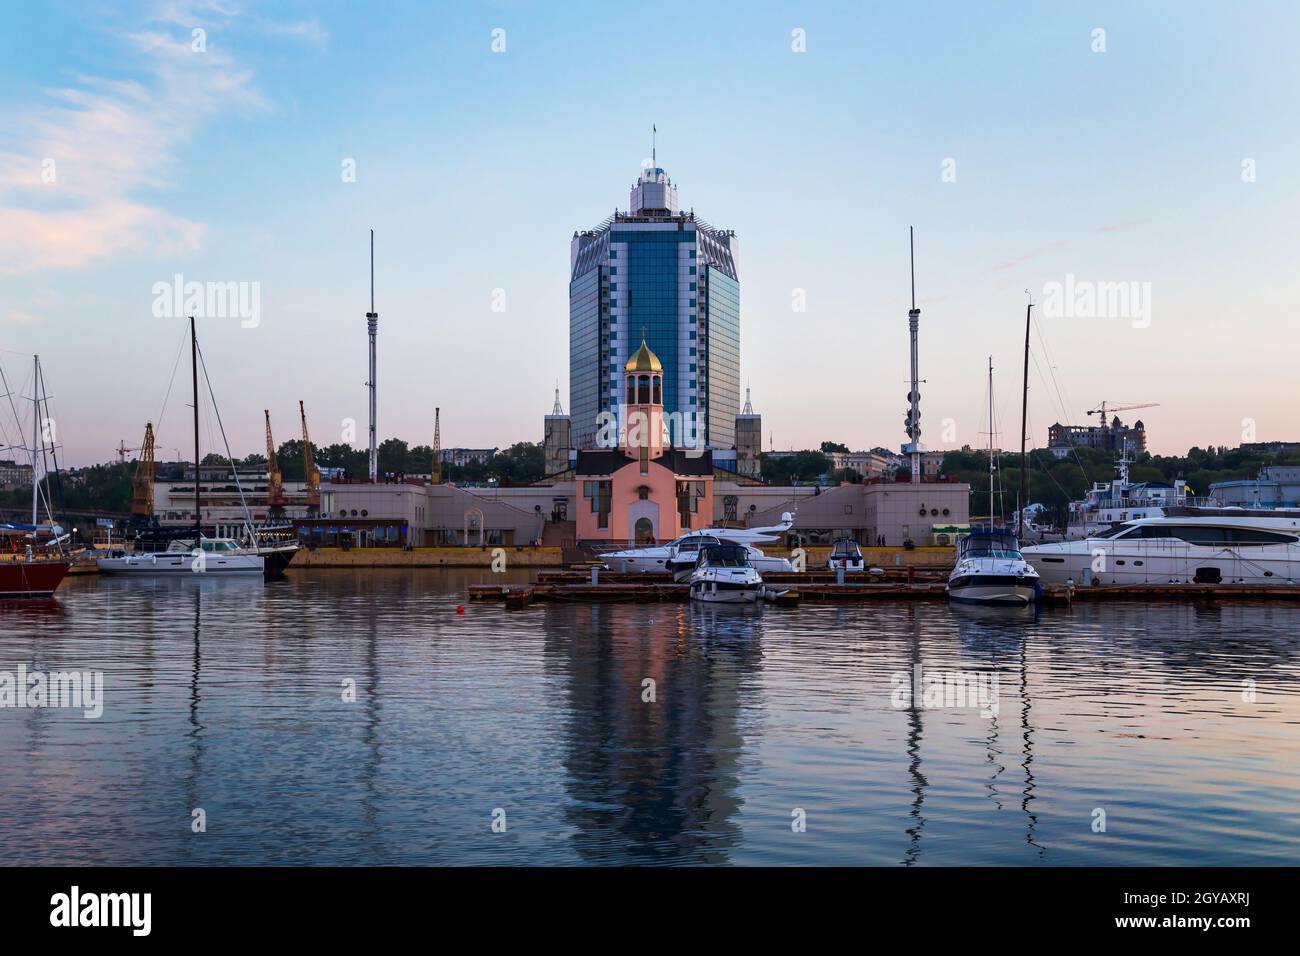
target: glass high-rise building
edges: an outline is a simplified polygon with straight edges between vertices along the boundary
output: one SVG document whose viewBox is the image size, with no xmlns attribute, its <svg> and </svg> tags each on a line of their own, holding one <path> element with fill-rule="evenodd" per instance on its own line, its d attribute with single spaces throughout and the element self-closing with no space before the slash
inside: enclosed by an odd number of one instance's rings
<svg viewBox="0 0 1300 956">
<path fill-rule="evenodd" d="M 734 448 L 736 416 L 740 409 L 738 244 L 734 232 L 714 228 L 691 211 L 678 211 L 677 190 L 661 167 L 645 168 L 631 192 L 628 212 L 617 212 L 593 229 L 575 233 L 571 245 L 570 320 L 570 415 L 575 448 L 596 448 L 600 413 L 619 414 L 622 368 L 644 339 L 664 365 L 664 413 L 673 424 L 671 438 L 678 447 Z"/>
</svg>

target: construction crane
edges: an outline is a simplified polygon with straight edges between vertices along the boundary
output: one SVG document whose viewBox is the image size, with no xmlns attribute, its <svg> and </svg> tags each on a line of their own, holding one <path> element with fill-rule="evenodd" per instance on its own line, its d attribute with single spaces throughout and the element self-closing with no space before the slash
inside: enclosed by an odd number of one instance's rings
<svg viewBox="0 0 1300 956">
<path fill-rule="evenodd" d="M 435 424 L 432 454 L 431 477 L 431 484 L 437 485 L 442 482 L 440 431 L 440 408 L 435 408 Z"/>
<path fill-rule="evenodd" d="M 270 512 L 278 514 L 283 512 L 285 501 L 282 477 L 276 457 L 268 409 L 264 410 L 266 423 L 267 471 L 268 476 L 267 499 Z"/>
<path fill-rule="evenodd" d="M 115 450 L 118 455 L 120 464 L 125 464 L 127 454 L 133 452 L 142 450 L 141 448 L 125 446 L 125 439 L 120 439 L 119 445 Z"/>
<path fill-rule="evenodd" d="M 152 518 L 154 497 L 155 443 L 152 423 L 147 423 L 142 446 L 138 449 L 141 453 L 138 459 L 133 480 L 133 493 L 131 514 L 134 519 L 142 519 L 147 522 Z"/>
<path fill-rule="evenodd" d="M 315 515 L 319 513 L 320 505 L 320 474 L 314 463 L 314 456 L 308 430 L 303 401 L 299 400 L 302 428 L 302 436 L 304 471 L 304 476 L 307 486 L 307 506 L 309 515 Z"/>
<path fill-rule="evenodd" d="M 1088 411 L 1088 415 L 1101 415 L 1101 431 L 1104 438 L 1104 447 L 1110 447 L 1110 432 L 1109 421 L 1114 420 L 1114 414 L 1118 411 L 1133 411 L 1137 408 L 1156 408 L 1161 402 L 1141 402 L 1136 405 L 1115 405 L 1109 402 L 1103 402 L 1098 406 Z M 1106 412 L 1110 412 L 1110 419 L 1106 418 Z"/>
<path fill-rule="evenodd" d="M 1096 408 L 1087 412 L 1088 415 L 1100 414 L 1100 426 L 1104 429 L 1108 427 L 1108 409 L 1110 413 L 1154 407 L 1158 407 L 1158 403 L 1122 404 L 1115 404 L 1104 401 Z"/>
</svg>

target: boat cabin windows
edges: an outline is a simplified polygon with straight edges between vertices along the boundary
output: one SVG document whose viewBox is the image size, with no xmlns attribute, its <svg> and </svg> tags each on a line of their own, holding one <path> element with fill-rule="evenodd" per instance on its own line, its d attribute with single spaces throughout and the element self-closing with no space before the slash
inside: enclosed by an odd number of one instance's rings
<svg viewBox="0 0 1300 956">
<path fill-rule="evenodd" d="M 973 532 L 962 539 L 960 557 L 965 558 L 986 558 L 1010 560 L 1017 560 L 1021 558 L 1018 541 L 1014 534 L 995 532 Z"/>
<path fill-rule="evenodd" d="M 1289 533 L 1250 528 L 1232 528 L 1208 526 L 1151 524 L 1115 529 L 1108 537 L 1114 537 L 1118 540 L 1176 539 L 1193 545 L 1208 547 L 1254 546 L 1295 543 L 1298 536 Z"/>
<path fill-rule="evenodd" d="M 743 546 L 731 544 L 713 544 L 700 549 L 698 560 L 698 566 L 721 568 L 740 568 L 749 566 L 747 549 Z"/>
</svg>

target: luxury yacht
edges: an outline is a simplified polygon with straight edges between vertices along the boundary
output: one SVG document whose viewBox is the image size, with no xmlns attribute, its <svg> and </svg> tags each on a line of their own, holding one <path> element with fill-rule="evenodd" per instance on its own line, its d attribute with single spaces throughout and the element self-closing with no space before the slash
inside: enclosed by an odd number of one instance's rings
<svg viewBox="0 0 1300 956">
<path fill-rule="evenodd" d="M 1040 588 L 1040 575 L 1023 557 L 1016 537 L 1012 532 L 996 530 L 979 530 L 964 536 L 961 541 L 959 555 L 948 581 L 948 594 L 952 601 L 997 606 L 1026 606 L 1037 599 Z"/>
<path fill-rule="evenodd" d="M 690 597 L 694 600 L 710 603 L 755 603 L 761 595 L 763 582 L 757 570 L 750 564 L 746 547 L 734 544 L 712 544 L 699 549 L 695 568 L 690 578 Z"/>
<path fill-rule="evenodd" d="M 1167 507 L 1162 516 L 1132 520 L 1094 534 L 1082 540 L 1032 546 L 1024 549 L 1024 557 L 1036 568 L 1044 581 L 1075 584 L 1196 583 L 1284 586 L 1300 583 L 1300 511 L 1271 511 L 1248 509 L 1193 507 Z"/>
<path fill-rule="evenodd" d="M 625 572 L 672 572 L 692 569 L 701 545 L 732 544 L 746 547 L 750 564 L 759 572 L 792 571 L 792 566 L 788 559 L 766 556 L 755 544 L 774 541 L 793 526 L 793 515 L 786 511 L 778 525 L 766 527 L 745 529 L 713 528 L 689 532 L 663 545 L 613 551 L 601 554 L 600 558 L 610 570 Z M 682 561 L 674 565 L 678 552 L 682 552 Z"/>
</svg>

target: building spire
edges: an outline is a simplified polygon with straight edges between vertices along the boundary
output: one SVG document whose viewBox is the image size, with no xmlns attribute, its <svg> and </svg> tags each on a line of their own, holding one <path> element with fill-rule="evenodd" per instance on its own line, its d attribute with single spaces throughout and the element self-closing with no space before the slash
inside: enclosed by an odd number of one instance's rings
<svg viewBox="0 0 1300 956">
<path fill-rule="evenodd" d="M 750 415 L 754 414 L 753 412 L 750 395 L 750 386 L 746 385 L 746 396 L 744 406 L 742 412 L 743 415 Z"/>
<path fill-rule="evenodd" d="M 657 126 L 652 123 L 652 166 L 657 168 Z"/>
<path fill-rule="evenodd" d="M 555 391 L 555 398 L 552 415 L 559 416 L 563 416 L 564 412 L 561 406 L 559 388 L 557 379 Z"/>
</svg>

